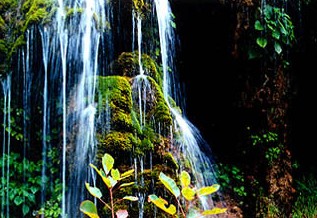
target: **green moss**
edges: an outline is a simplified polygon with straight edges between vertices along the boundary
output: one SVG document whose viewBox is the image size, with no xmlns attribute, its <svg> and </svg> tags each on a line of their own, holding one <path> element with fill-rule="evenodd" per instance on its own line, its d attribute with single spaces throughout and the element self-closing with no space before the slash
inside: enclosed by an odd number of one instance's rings
<svg viewBox="0 0 317 218">
<path fill-rule="evenodd" d="M 22 32 L 25 32 L 30 25 L 35 24 L 41 23 L 43 21 L 48 17 L 50 13 L 49 12 L 51 8 L 52 4 L 52 1 L 42 0 L 28 0 L 26 1 L 25 1 L 22 7 L 22 11 L 24 12 L 25 16 L 25 22 L 23 26 Z"/>
<path fill-rule="evenodd" d="M 149 80 L 151 84 L 152 90 L 155 94 L 154 102 L 153 106 L 149 111 L 147 115 L 148 119 L 151 120 L 151 118 L 154 118 L 153 122 L 155 123 L 159 123 L 161 128 L 163 132 L 161 133 L 168 133 L 170 128 L 172 124 L 172 116 L 169 108 L 162 91 L 160 86 L 151 78 L 149 78 Z"/>
<path fill-rule="evenodd" d="M 169 166 L 174 169 L 179 169 L 179 166 L 177 162 L 173 156 L 170 152 L 168 152 L 164 155 L 163 159 L 166 165 Z"/>
<path fill-rule="evenodd" d="M 108 76 L 104 77 L 99 75 L 98 80 L 98 92 L 101 99 L 103 101 L 98 103 L 104 105 L 110 102 L 111 106 L 111 109 L 120 109 L 127 113 L 131 113 L 132 103 L 132 92 L 130 84 L 127 78 L 126 77 L 116 76 Z"/>
<path fill-rule="evenodd" d="M 135 137 L 132 133 L 126 132 L 122 132 L 114 131 L 105 135 L 97 135 L 98 139 L 98 156 L 99 160 L 105 152 L 111 153 L 115 159 L 119 162 L 123 159 L 130 156 L 132 152 L 132 148 L 137 146 L 141 143 L 139 139 Z"/>
<path fill-rule="evenodd" d="M 136 76 L 140 74 L 139 64 L 139 54 L 136 50 L 135 52 L 122 52 L 116 61 L 115 61 L 113 69 L 114 70 L 114 74 L 122 76 L 126 76 L 131 78 Z M 146 54 L 142 54 L 141 57 L 141 61 L 144 72 L 145 75 L 149 76 L 155 80 L 161 87 L 162 85 L 162 74 L 159 73 L 157 64 L 150 56 Z"/>
</svg>

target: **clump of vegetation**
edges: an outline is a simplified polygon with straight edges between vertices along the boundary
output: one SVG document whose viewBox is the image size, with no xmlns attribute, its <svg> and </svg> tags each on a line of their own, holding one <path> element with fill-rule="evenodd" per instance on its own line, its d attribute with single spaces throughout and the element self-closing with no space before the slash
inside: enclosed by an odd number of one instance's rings
<svg viewBox="0 0 317 218">
<path fill-rule="evenodd" d="M 131 182 L 119 184 L 122 180 L 133 175 L 134 169 L 129 170 L 123 173 L 118 170 L 113 168 L 114 164 L 114 158 L 106 152 L 102 158 L 102 168 L 98 169 L 95 165 L 91 164 L 90 165 L 98 174 L 101 177 L 109 192 L 110 202 L 107 203 L 106 201 L 102 199 L 103 195 L 99 188 L 90 186 L 90 184 L 86 182 L 85 185 L 87 189 L 91 195 L 99 200 L 106 208 L 110 209 L 112 218 L 115 218 L 115 213 L 117 218 L 123 218 L 128 216 L 127 210 L 122 209 L 115 211 L 115 204 L 123 200 L 136 201 L 139 199 L 134 196 L 125 196 L 121 199 L 115 201 L 114 196 L 114 191 L 134 184 L 134 182 Z M 91 200 L 86 200 L 81 203 L 80 207 L 80 211 L 92 218 L 99 218 L 97 207 Z"/>
<path fill-rule="evenodd" d="M 225 208 L 220 208 L 216 207 L 210 210 L 205 210 L 199 209 L 198 204 L 200 198 L 214 193 L 219 190 L 220 186 L 216 184 L 209 186 L 198 188 L 191 186 L 191 177 L 187 171 L 182 171 L 180 175 L 181 189 L 179 188 L 174 180 L 162 172 L 159 174 L 159 179 L 163 184 L 168 191 L 174 196 L 182 215 L 184 218 L 189 217 L 200 217 L 225 213 L 227 209 Z M 167 207 L 168 203 L 166 200 L 154 194 L 148 195 L 148 201 L 154 203 L 158 207 L 167 213 L 174 217 L 178 217 L 177 214 L 177 210 L 175 205 L 171 204 Z M 185 205 L 182 205 L 181 200 L 185 200 Z M 183 197 L 183 199 L 180 198 Z"/>
</svg>

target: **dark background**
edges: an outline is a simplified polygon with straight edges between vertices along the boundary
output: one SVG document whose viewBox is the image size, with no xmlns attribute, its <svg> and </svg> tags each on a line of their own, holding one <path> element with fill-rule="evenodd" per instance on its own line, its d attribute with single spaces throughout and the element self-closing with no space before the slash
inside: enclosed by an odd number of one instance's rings
<svg viewBox="0 0 317 218">
<path fill-rule="evenodd" d="M 187 117 L 200 131 L 203 137 L 211 147 L 215 156 L 227 156 L 231 158 L 234 154 L 235 148 L 241 141 L 246 123 L 254 122 L 258 119 L 239 107 L 240 97 L 244 84 L 241 80 L 242 68 L 231 56 L 236 18 L 233 8 L 213 0 L 174 0 L 172 6 L 172 10 L 175 16 L 176 28 L 180 43 L 178 56 L 180 80 L 184 84 L 186 104 L 185 113 Z M 289 143 L 293 153 L 293 157 L 306 167 L 316 167 L 317 161 L 315 150 L 317 146 L 316 140 L 317 130 L 316 86 L 315 73 L 316 75 L 317 48 L 316 44 L 317 14 L 316 3 L 309 6 L 303 4 L 299 14 L 298 4 L 290 4 L 289 10 L 294 22 L 297 41 L 289 55 L 291 67 L 290 72 L 290 90 L 288 95 L 290 103 L 286 122 L 289 130 Z"/>
</svg>

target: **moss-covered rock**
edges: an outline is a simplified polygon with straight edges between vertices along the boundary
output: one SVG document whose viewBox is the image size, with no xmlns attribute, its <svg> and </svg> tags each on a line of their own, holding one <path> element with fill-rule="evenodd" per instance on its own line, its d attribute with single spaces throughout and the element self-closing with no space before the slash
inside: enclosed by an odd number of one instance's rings
<svg viewBox="0 0 317 218">
<path fill-rule="evenodd" d="M 157 64 L 150 56 L 146 54 L 142 54 L 141 56 L 141 60 L 139 60 L 139 52 L 135 51 L 136 52 L 122 52 L 120 55 L 114 63 L 113 72 L 115 75 L 126 76 L 131 78 L 136 76 L 140 74 L 140 63 L 142 63 L 142 67 L 145 75 L 152 77 L 161 87 L 162 85 L 162 75 L 158 69 L 159 69 Z"/>
</svg>

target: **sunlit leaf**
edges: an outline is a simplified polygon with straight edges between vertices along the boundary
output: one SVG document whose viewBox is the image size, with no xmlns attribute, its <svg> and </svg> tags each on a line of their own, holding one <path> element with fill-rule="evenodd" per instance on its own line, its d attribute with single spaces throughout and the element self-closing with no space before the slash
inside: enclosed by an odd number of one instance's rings
<svg viewBox="0 0 317 218">
<path fill-rule="evenodd" d="M 148 196 L 148 202 L 151 202 L 155 204 L 155 205 L 169 214 L 174 215 L 176 212 L 176 207 L 172 204 L 171 203 L 167 209 L 166 204 L 167 206 L 168 202 L 160 197 L 160 198 L 153 194 Z"/>
<path fill-rule="evenodd" d="M 121 174 L 121 179 L 128 177 L 132 175 L 133 175 L 134 171 L 134 169 L 130 169 L 132 170 L 129 170 Z"/>
<path fill-rule="evenodd" d="M 180 175 L 180 179 L 182 187 L 186 187 L 190 185 L 191 179 L 191 178 L 188 172 L 184 171 L 182 171 Z"/>
<path fill-rule="evenodd" d="M 114 163 L 114 159 L 113 158 L 110 154 L 107 153 L 106 152 L 102 158 L 102 163 L 104 171 L 105 171 L 106 175 L 108 175 L 110 171 L 113 167 Z"/>
<path fill-rule="evenodd" d="M 113 187 L 117 184 L 117 180 L 114 179 L 110 176 L 106 177 L 109 179 L 111 186 L 112 187 Z"/>
<path fill-rule="evenodd" d="M 256 42 L 260 47 L 265 48 L 267 44 L 267 39 L 266 38 L 258 37 L 256 40 Z"/>
<path fill-rule="evenodd" d="M 202 215 L 214 215 L 224 213 L 227 211 L 227 208 L 214 208 L 210 210 L 206 210 L 202 212 Z"/>
<path fill-rule="evenodd" d="M 118 181 L 120 178 L 120 173 L 118 169 L 112 169 L 111 171 L 111 175 L 114 180 Z"/>
<path fill-rule="evenodd" d="M 197 190 L 197 194 L 200 196 L 208 195 L 213 193 L 219 190 L 220 186 L 221 185 L 215 184 L 214 185 L 205 187 L 203 187 Z"/>
<path fill-rule="evenodd" d="M 85 184 L 87 189 L 90 193 L 92 195 L 97 198 L 101 198 L 102 196 L 102 194 L 99 188 L 95 187 L 91 187 L 90 184 L 86 182 Z"/>
<path fill-rule="evenodd" d="M 99 174 L 103 181 L 106 185 L 108 188 L 112 188 L 111 182 L 110 181 L 107 177 L 102 169 L 99 170 L 95 165 L 91 164 L 88 164 L 93 168 L 94 168 L 97 173 Z"/>
<path fill-rule="evenodd" d="M 180 190 L 177 186 L 176 182 L 172 179 L 166 175 L 162 172 L 161 172 L 159 176 L 160 181 L 161 181 L 168 190 L 177 198 L 178 198 L 180 194 Z"/>
<path fill-rule="evenodd" d="M 126 196 L 124 197 L 123 198 L 123 199 L 131 201 L 138 201 L 138 197 L 132 196 Z"/>
<path fill-rule="evenodd" d="M 120 186 L 120 188 L 133 185 L 134 183 L 135 185 L 135 182 L 132 182 L 128 183 L 122 183 Z"/>
<path fill-rule="evenodd" d="M 80 205 L 80 211 L 82 212 L 91 218 L 99 218 L 99 216 L 97 212 L 97 209 L 95 205 L 92 201 L 88 200 L 83 201 Z"/>
<path fill-rule="evenodd" d="M 195 194 L 196 194 L 194 190 L 192 188 L 188 187 L 184 187 L 181 192 L 182 192 L 182 194 L 186 200 L 190 201 L 194 199 L 195 198 Z"/>
</svg>

